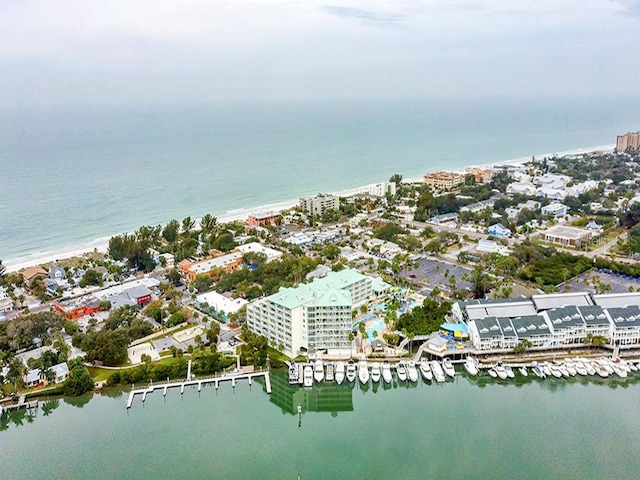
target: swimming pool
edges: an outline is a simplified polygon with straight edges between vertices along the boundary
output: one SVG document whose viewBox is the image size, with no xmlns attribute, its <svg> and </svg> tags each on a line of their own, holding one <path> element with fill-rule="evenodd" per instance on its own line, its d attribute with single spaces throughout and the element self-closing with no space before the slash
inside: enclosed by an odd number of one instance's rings
<svg viewBox="0 0 640 480">
<path fill-rule="evenodd" d="M 374 330 L 378 333 L 382 332 L 386 327 L 386 325 L 383 319 L 379 319 L 369 323 L 366 330 L 368 341 L 370 342 L 376 338 L 373 334 Z"/>
</svg>

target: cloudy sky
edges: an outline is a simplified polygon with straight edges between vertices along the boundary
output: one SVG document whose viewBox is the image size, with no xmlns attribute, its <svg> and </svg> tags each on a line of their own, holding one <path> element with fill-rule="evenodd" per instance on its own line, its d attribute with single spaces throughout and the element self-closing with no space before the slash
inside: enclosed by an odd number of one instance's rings
<svg viewBox="0 0 640 480">
<path fill-rule="evenodd" d="M 293 99 L 392 98 L 595 95 L 627 95 L 637 101 L 640 97 L 640 0 L 434 0 L 430 1 L 348 0 L 307 1 L 248 0 L 106 0 L 94 3 L 83 0 L 3 0 L 0 4 L 0 104 L 9 106 L 102 103 L 185 103 L 245 99 Z"/>
</svg>

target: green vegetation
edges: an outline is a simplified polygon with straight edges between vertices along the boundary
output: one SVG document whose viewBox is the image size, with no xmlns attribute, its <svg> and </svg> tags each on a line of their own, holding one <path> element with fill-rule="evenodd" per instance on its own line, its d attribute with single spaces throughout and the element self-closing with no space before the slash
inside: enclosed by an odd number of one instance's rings
<svg viewBox="0 0 640 480">
<path fill-rule="evenodd" d="M 85 367 L 80 359 L 73 359 L 68 362 L 68 364 L 70 371 L 68 376 L 63 385 L 63 394 L 69 396 L 79 396 L 94 389 L 94 383 L 86 367 Z"/>
<path fill-rule="evenodd" d="M 396 328 L 408 334 L 419 335 L 425 335 L 439 330 L 440 326 L 444 321 L 445 315 L 449 312 L 451 304 L 448 302 L 438 302 L 430 298 L 426 298 L 421 306 L 417 306 L 410 312 L 403 313 L 399 318 L 397 322 Z"/>
<path fill-rule="evenodd" d="M 0 322 L 0 353 L 7 354 L 15 353 L 17 350 L 29 348 L 33 346 L 35 337 L 39 338 L 43 344 L 52 343 L 55 339 L 55 332 L 59 332 L 64 329 L 68 332 L 75 330 L 75 324 L 68 321 L 60 315 L 54 312 L 42 312 L 40 313 L 30 314 L 5 322 Z"/>
</svg>

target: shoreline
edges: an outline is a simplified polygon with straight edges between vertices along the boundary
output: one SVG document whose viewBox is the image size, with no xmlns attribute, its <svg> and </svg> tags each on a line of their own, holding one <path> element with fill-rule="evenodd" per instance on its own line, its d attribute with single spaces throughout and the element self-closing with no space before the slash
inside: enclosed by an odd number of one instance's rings
<svg viewBox="0 0 640 480">
<path fill-rule="evenodd" d="M 109 238 L 118 235 L 129 234 L 133 231 L 114 233 L 107 237 L 102 237 L 80 245 L 72 245 L 33 253 L 25 256 L 3 259 L 3 264 L 6 268 L 7 273 L 17 272 L 23 269 L 48 263 L 80 256 L 94 252 L 107 253 Z M 577 155 L 594 152 L 610 152 L 615 148 L 615 144 L 610 144 L 590 147 L 586 147 L 553 153 L 546 153 L 494 162 L 468 165 L 462 169 L 453 169 L 447 170 L 463 174 L 466 168 L 489 168 L 497 166 L 518 165 L 531 160 L 532 156 L 539 158 L 557 156 Z M 230 210 L 216 216 L 219 223 L 223 223 L 246 220 L 251 213 L 264 213 L 272 211 L 283 211 L 291 208 L 299 203 L 299 198 L 277 202 L 264 204 L 254 207 L 248 207 Z M 376 182 L 340 191 L 328 192 L 339 196 L 349 196 L 368 191 L 370 186 L 389 180 L 385 179 Z M 421 182 L 423 177 L 402 178 L 404 182 L 412 183 Z M 439 170 L 425 169 L 424 174 Z M 195 218 L 195 222 L 199 224 L 201 218 Z M 392 172 L 390 176 L 396 173 L 403 175 L 402 172 Z M 136 229 L 144 224 L 141 223 Z"/>
</svg>

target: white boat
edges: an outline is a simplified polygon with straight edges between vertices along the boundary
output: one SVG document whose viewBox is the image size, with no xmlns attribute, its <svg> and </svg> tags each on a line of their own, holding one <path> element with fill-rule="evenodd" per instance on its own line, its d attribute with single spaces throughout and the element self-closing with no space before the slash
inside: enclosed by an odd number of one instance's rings
<svg viewBox="0 0 640 480">
<path fill-rule="evenodd" d="M 400 381 L 406 381 L 407 379 L 407 372 L 406 367 L 404 362 L 399 362 L 396 367 L 397 374 L 399 382 Z"/>
<path fill-rule="evenodd" d="M 553 363 L 549 363 L 547 364 L 550 370 L 551 375 L 552 375 L 556 378 L 561 378 L 563 375 L 558 365 L 557 365 Z"/>
<path fill-rule="evenodd" d="M 624 359 L 619 359 L 619 362 L 629 373 L 637 371 L 638 369 L 633 363 Z"/>
<path fill-rule="evenodd" d="M 289 380 L 289 384 L 294 385 L 298 385 L 300 380 L 299 373 L 298 365 L 294 362 L 292 361 L 290 362 L 286 362 L 288 367 Z"/>
<path fill-rule="evenodd" d="M 526 366 L 522 366 L 518 369 L 521 374 L 526 377 L 528 376 L 528 372 Z"/>
<path fill-rule="evenodd" d="M 507 374 L 507 377 L 512 379 L 515 378 L 515 374 L 511 366 L 507 365 L 504 367 Z"/>
<path fill-rule="evenodd" d="M 497 375 L 500 379 L 504 380 L 508 378 L 507 370 L 505 368 L 501 363 L 498 363 L 494 368 Z"/>
<path fill-rule="evenodd" d="M 377 383 L 380 381 L 381 375 L 381 368 L 380 363 L 376 362 L 375 361 L 372 365 L 371 372 L 371 379 L 373 383 Z"/>
<path fill-rule="evenodd" d="M 575 361 L 574 363 L 574 367 L 578 375 L 582 376 L 586 376 L 588 373 L 584 363 L 580 361 Z"/>
<path fill-rule="evenodd" d="M 306 365 L 303 370 L 303 383 L 304 387 L 312 387 L 313 383 L 313 369 L 310 365 Z"/>
<path fill-rule="evenodd" d="M 358 367 L 358 375 L 359 379 L 362 384 L 366 384 L 369 382 L 370 374 L 368 369 L 367 362 L 363 360 L 359 362 Z"/>
<path fill-rule="evenodd" d="M 626 370 L 622 368 L 617 364 L 616 363 L 612 363 L 612 367 L 614 371 L 615 374 L 622 378 L 627 378 L 628 374 Z"/>
<path fill-rule="evenodd" d="M 382 378 L 385 383 L 389 384 L 392 382 L 393 378 L 392 376 L 390 364 L 386 361 L 385 361 L 382 366 Z"/>
<path fill-rule="evenodd" d="M 557 367 L 560 371 L 562 376 L 563 376 L 566 378 L 570 377 L 570 374 L 568 370 L 564 364 L 563 363 L 559 363 L 558 362 Z"/>
<path fill-rule="evenodd" d="M 545 375 L 546 376 L 550 376 L 552 375 L 549 364 L 550 363 L 546 362 L 540 367 L 542 368 Z"/>
<path fill-rule="evenodd" d="M 315 362 L 313 371 L 314 373 L 314 378 L 316 382 L 321 382 L 324 378 L 324 368 L 322 360 L 319 359 Z"/>
<path fill-rule="evenodd" d="M 496 373 L 495 368 L 492 367 L 488 369 L 488 371 L 489 375 L 493 378 L 497 378 L 497 371 Z"/>
<path fill-rule="evenodd" d="M 449 376 L 453 378 L 455 375 L 455 370 L 451 361 L 449 358 L 445 358 L 442 364 L 444 372 L 447 376 Z"/>
<path fill-rule="evenodd" d="M 532 365 L 532 370 L 537 377 L 540 378 L 545 378 L 546 376 L 543 369 L 537 362 L 533 362 Z"/>
<path fill-rule="evenodd" d="M 441 383 L 445 381 L 445 376 L 444 372 L 440 363 L 436 361 L 432 361 L 431 364 L 431 369 L 436 382 Z"/>
<path fill-rule="evenodd" d="M 628 365 L 627 362 L 620 358 L 615 361 L 611 363 L 615 366 L 616 366 L 621 369 L 628 373 L 631 373 L 631 370 Z"/>
<path fill-rule="evenodd" d="M 476 360 L 472 357 L 471 356 L 467 356 L 464 363 L 464 367 L 465 369 L 470 375 L 475 376 L 478 374 L 478 368 Z"/>
<path fill-rule="evenodd" d="M 335 380 L 338 385 L 342 384 L 345 378 L 345 366 L 344 362 L 337 362 L 335 370 Z"/>
<path fill-rule="evenodd" d="M 349 360 L 346 370 L 346 377 L 349 382 L 353 382 L 355 379 L 357 375 L 357 371 L 356 366 L 353 360 Z"/>
<path fill-rule="evenodd" d="M 603 378 L 608 378 L 609 374 L 610 375 L 606 368 L 599 364 L 597 364 L 597 369 L 596 371 L 599 376 Z"/>
<path fill-rule="evenodd" d="M 584 367 L 587 372 L 587 374 L 592 376 L 597 374 L 597 369 L 592 362 L 587 361 L 583 361 L 583 363 Z"/>
<path fill-rule="evenodd" d="M 610 361 L 606 358 L 602 358 L 598 360 L 598 364 L 607 371 L 610 375 L 615 373 L 612 366 Z"/>
<path fill-rule="evenodd" d="M 334 381 L 335 377 L 335 368 L 333 363 L 331 362 L 330 361 L 327 365 L 326 371 L 326 375 L 325 377 L 326 381 L 330 382 Z"/>
<path fill-rule="evenodd" d="M 568 372 L 570 376 L 576 376 L 577 372 L 574 362 L 568 360 L 564 362 L 564 365 Z"/>
<path fill-rule="evenodd" d="M 420 363 L 420 369 L 423 379 L 423 380 L 431 382 L 433 379 L 433 374 L 431 370 L 431 368 L 428 361 L 425 360 Z"/>
<path fill-rule="evenodd" d="M 418 380 L 419 375 L 415 364 L 412 360 L 406 363 L 407 369 L 407 373 L 408 379 L 412 382 L 417 382 Z"/>
</svg>

